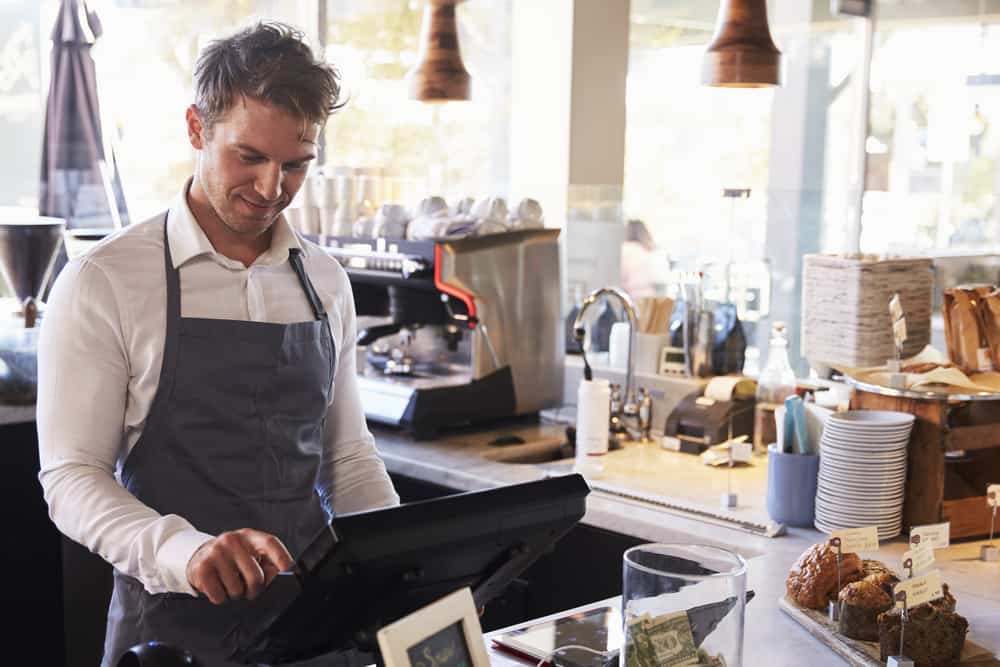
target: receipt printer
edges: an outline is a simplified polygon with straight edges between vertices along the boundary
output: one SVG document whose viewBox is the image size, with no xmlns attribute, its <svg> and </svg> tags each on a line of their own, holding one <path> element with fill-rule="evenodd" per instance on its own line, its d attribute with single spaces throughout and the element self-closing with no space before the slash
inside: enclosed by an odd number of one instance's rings
<svg viewBox="0 0 1000 667">
<path fill-rule="evenodd" d="M 734 438 L 743 435 L 752 440 L 754 420 L 755 392 L 755 382 L 751 379 L 733 376 L 723 376 L 712 379 L 703 394 L 692 394 L 681 400 L 667 419 L 664 429 L 664 447 L 687 453 L 699 454 L 711 446 L 726 441 L 729 437 L 729 423 L 732 418 L 732 434 Z"/>
</svg>

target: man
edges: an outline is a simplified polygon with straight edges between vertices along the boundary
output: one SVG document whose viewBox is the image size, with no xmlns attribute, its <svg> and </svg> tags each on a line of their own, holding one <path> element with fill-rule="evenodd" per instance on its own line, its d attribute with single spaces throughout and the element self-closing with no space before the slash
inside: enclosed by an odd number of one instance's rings
<svg viewBox="0 0 1000 667">
<path fill-rule="evenodd" d="M 154 639 L 187 648 L 205 665 L 223 665 L 231 647 L 223 641 L 239 617 L 237 600 L 255 598 L 325 524 L 329 515 L 395 504 L 399 502 L 365 423 L 355 377 L 355 315 L 349 279 L 335 260 L 297 235 L 280 214 L 302 185 L 316 152 L 319 127 L 338 106 L 339 78 L 335 70 L 315 59 L 299 33 L 281 24 L 263 23 L 207 46 L 195 67 L 196 101 L 186 111 L 188 138 L 198 157 L 195 172 L 166 213 L 121 231 L 64 268 L 50 296 L 40 339 L 38 418 L 42 484 L 52 519 L 61 531 L 106 559 L 116 569 L 103 664 L 112 667 L 130 646 Z"/>
</svg>

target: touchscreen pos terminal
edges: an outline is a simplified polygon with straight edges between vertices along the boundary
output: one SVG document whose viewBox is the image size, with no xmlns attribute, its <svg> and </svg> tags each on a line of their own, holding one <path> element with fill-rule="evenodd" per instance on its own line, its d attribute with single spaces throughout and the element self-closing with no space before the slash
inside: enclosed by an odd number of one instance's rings
<svg viewBox="0 0 1000 667">
<path fill-rule="evenodd" d="M 298 558 L 293 573 L 279 575 L 253 606 L 249 605 L 238 630 L 234 660 L 243 663 L 284 664 L 347 648 L 375 651 L 377 631 L 384 626 L 462 587 L 470 587 L 478 608 L 502 592 L 506 585 L 549 549 L 583 517 L 589 486 L 579 473 L 483 491 L 460 494 L 378 510 L 334 517 Z"/>
</svg>

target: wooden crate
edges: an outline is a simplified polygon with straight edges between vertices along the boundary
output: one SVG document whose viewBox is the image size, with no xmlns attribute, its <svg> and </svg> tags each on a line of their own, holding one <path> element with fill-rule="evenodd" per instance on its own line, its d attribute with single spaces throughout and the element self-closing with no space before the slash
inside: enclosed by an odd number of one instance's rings
<svg viewBox="0 0 1000 667">
<path fill-rule="evenodd" d="M 850 406 L 855 409 L 891 410 L 913 414 L 916 418 L 909 445 L 903 521 L 905 527 L 950 521 L 951 538 L 988 536 L 991 516 L 985 495 L 987 484 L 1000 481 L 1000 401 L 955 402 L 939 399 L 919 399 L 884 396 L 856 388 Z M 945 452 L 967 451 L 970 464 L 963 473 L 955 473 L 956 463 L 946 462 Z"/>
</svg>

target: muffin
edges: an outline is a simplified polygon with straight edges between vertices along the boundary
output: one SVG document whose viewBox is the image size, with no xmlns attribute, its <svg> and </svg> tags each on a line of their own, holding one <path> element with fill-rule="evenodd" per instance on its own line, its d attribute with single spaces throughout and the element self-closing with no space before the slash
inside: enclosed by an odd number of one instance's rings
<svg viewBox="0 0 1000 667">
<path fill-rule="evenodd" d="M 867 575 L 864 580 L 880 586 L 886 593 L 891 595 L 892 589 L 900 580 L 893 574 L 889 572 L 879 572 L 881 573 Z"/>
<path fill-rule="evenodd" d="M 892 570 L 882 562 L 874 559 L 864 559 L 862 562 L 862 568 L 865 578 L 869 578 L 877 575 L 880 576 L 884 575 L 894 579 L 897 582 L 898 578 L 894 571 Z"/>
<path fill-rule="evenodd" d="M 840 606 L 839 623 L 839 632 L 849 638 L 868 641 L 878 641 L 879 637 L 878 616 L 892 608 L 892 598 L 878 582 L 880 578 L 886 577 L 888 573 L 879 573 L 868 577 L 862 581 L 850 583 L 841 590 L 838 597 Z"/>
<path fill-rule="evenodd" d="M 948 584 L 942 584 L 943 596 L 926 604 L 940 611 L 954 613 L 956 610 L 957 602 L 954 596 L 950 591 Z"/>
<path fill-rule="evenodd" d="M 953 611 L 947 610 L 948 602 L 942 599 L 934 602 L 944 603 L 936 606 L 932 603 L 920 605 L 909 611 L 904 640 L 903 653 L 915 661 L 916 667 L 945 667 L 958 664 L 968 628 L 968 620 Z M 899 652 L 901 613 L 900 608 L 894 608 L 878 616 L 878 638 L 882 661 Z"/>
<path fill-rule="evenodd" d="M 837 551 L 825 543 L 821 543 L 812 546 L 801 555 L 790 571 L 786 581 L 786 594 L 799 605 L 807 608 L 821 610 L 826 608 L 829 602 L 835 600 L 838 594 Z M 842 587 L 859 580 L 864 577 L 862 561 L 856 553 L 843 553 L 841 561 L 840 583 Z"/>
</svg>

